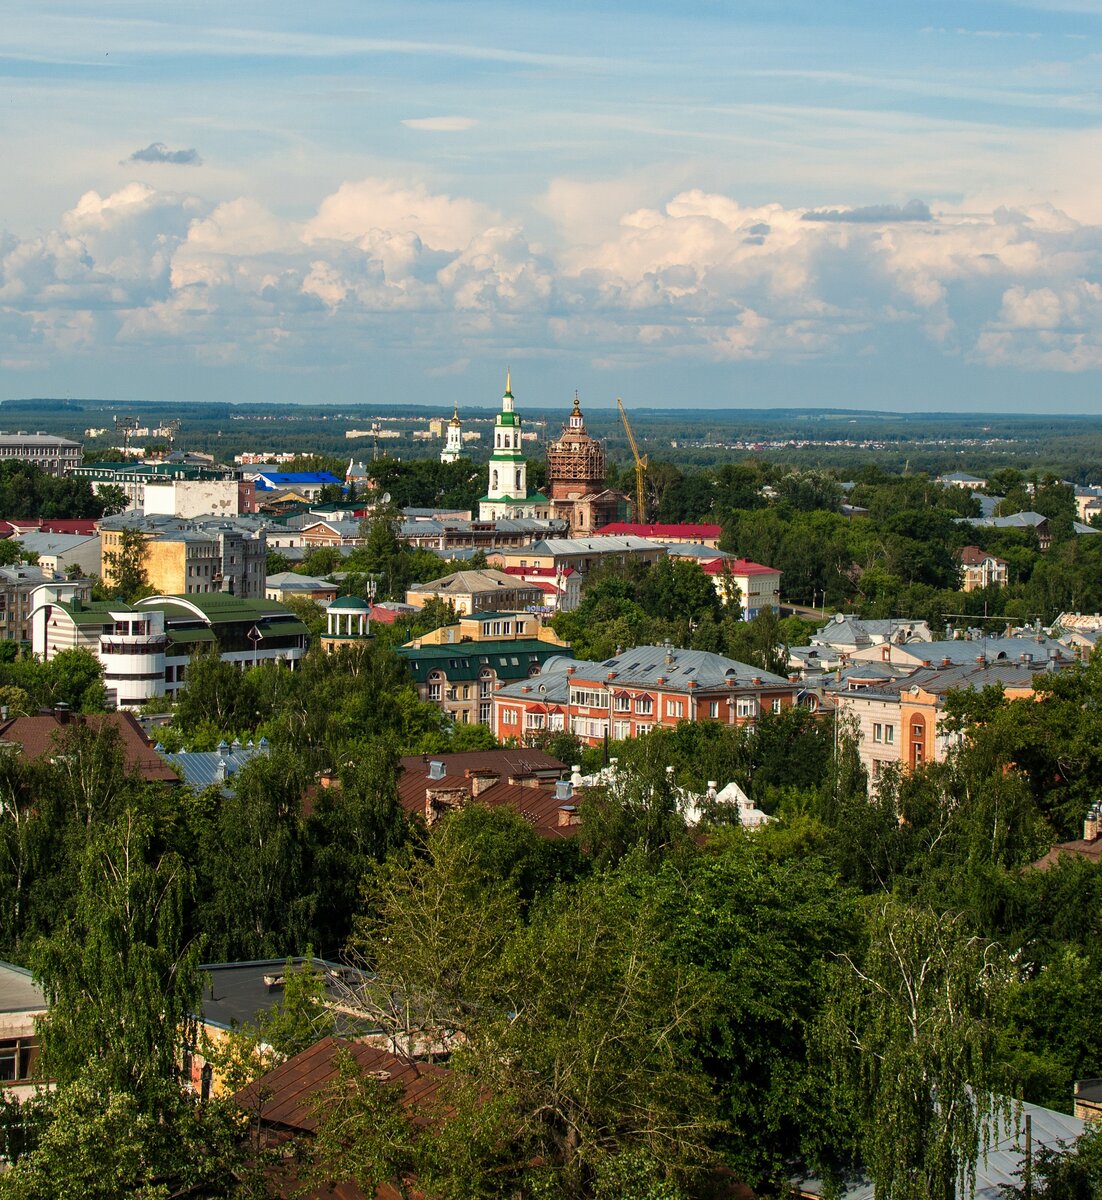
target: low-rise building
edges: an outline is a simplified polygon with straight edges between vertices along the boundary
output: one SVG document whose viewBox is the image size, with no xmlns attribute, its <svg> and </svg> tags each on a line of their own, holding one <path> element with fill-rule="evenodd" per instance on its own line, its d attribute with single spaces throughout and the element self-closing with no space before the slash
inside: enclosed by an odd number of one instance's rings
<svg viewBox="0 0 1102 1200">
<path fill-rule="evenodd" d="M 35 1078 L 39 1047 L 36 1023 L 48 1010 L 44 990 L 33 980 L 30 970 L 0 960 L 0 1101 L 30 1099 L 42 1081 Z"/>
<path fill-rule="evenodd" d="M 987 483 L 985 478 L 975 476 L 965 472 L 952 472 L 937 477 L 934 482 L 944 487 L 958 487 L 971 491 L 975 491 L 985 488 Z"/>
<path fill-rule="evenodd" d="M 98 534 L 58 533 L 47 533 L 36 531 L 18 535 L 15 539 L 26 553 L 36 555 L 36 565 L 56 576 L 67 576 L 72 569 L 84 576 L 99 576 L 101 569 L 100 555 L 101 545 Z"/>
<path fill-rule="evenodd" d="M 419 516 L 406 509 L 397 534 L 400 540 L 413 547 L 427 549 L 445 558 L 457 551 L 468 550 L 489 552 L 501 549 L 530 545 L 532 541 L 567 533 L 566 521 L 516 517 L 493 520 L 472 520 L 467 516 L 439 514 Z"/>
<path fill-rule="evenodd" d="M 767 609 L 778 610 L 780 605 L 780 584 L 782 572 L 778 569 L 743 559 L 721 558 L 702 564 L 702 569 L 712 580 L 717 592 L 725 605 L 737 600 L 744 620 L 751 620 Z"/>
<path fill-rule="evenodd" d="M 265 598 L 285 603 L 290 597 L 305 597 L 323 605 L 336 598 L 339 592 L 339 585 L 335 582 L 290 571 L 286 571 L 267 576 L 265 586 Z"/>
<path fill-rule="evenodd" d="M 552 567 L 507 566 L 502 568 L 506 574 L 512 575 L 532 587 L 539 589 L 543 596 L 541 609 L 545 614 L 574 611 L 581 602 L 581 575 L 569 567 L 559 573 Z"/>
<path fill-rule="evenodd" d="M 30 463 L 46 473 L 55 476 L 66 475 L 81 465 L 83 454 L 82 443 L 42 432 L 30 433 L 21 430 L 15 433 L 0 431 L 0 461 L 21 461 Z"/>
<path fill-rule="evenodd" d="M 661 523 L 613 522 L 594 530 L 593 536 L 636 537 L 662 543 L 699 543 L 716 549 L 722 534 L 722 526 L 712 523 Z"/>
<path fill-rule="evenodd" d="M 498 567 L 549 568 L 557 575 L 571 569 L 584 576 L 597 567 L 610 562 L 632 562 L 653 563 L 668 556 L 665 547 L 649 540 L 633 536 L 610 536 L 587 538 L 549 538 L 512 549 L 498 551 L 487 557 L 490 563 Z"/>
<path fill-rule="evenodd" d="M 508 748 L 501 750 L 402 758 L 398 783 L 399 799 L 406 813 L 430 825 L 444 815 L 475 803 L 491 808 L 500 807 L 511 809 L 528 822 L 539 836 L 550 839 L 575 836 L 578 825 L 574 786 L 563 777 L 567 772 L 566 765 L 545 752 L 530 748 Z"/>
<path fill-rule="evenodd" d="M 599 745 L 606 737 L 619 740 L 641 736 L 658 726 L 672 727 L 683 721 L 716 721 L 731 725 L 753 724 L 764 712 L 778 712 L 794 703 L 798 687 L 792 681 L 750 665 L 707 652 L 677 649 L 667 646 L 638 646 L 601 663 L 567 661 L 561 657 L 546 663 L 545 671 L 530 679 L 501 689 L 494 697 L 494 731 L 499 740 L 521 740 L 541 728 L 563 728 L 590 745 Z M 535 725 L 528 718 L 544 715 L 545 726 Z"/>
<path fill-rule="evenodd" d="M 537 615 L 523 612 L 502 611 L 498 612 L 483 612 L 462 616 L 456 624 L 442 627 L 424 634 L 406 644 L 413 649 L 434 645 L 454 645 L 486 642 L 540 640 L 560 650 L 569 650 L 569 644 L 563 641 L 551 627 L 543 624 Z"/>
<path fill-rule="evenodd" d="M 958 557 L 961 564 L 961 584 L 963 592 L 970 592 L 989 587 L 1004 587 L 1008 582 L 1009 562 L 973 545 L 965 547 L 958 552 Z"/>
<path fill-rule="evenodd" d="M 516 613 L 497 613 L 482 627 L 492 630 L 494 624 L 511 630 L 495 640 L 491 632 L 488 639 L 447 644 L 398 647 L 397 652 L 406 659 L 421 698 L 436 704 L 458 724 L 491 724 L 494 717 L 493 699 L 498 687 L 537 674 L 549 659 L 571 655 L 570 648 L 532 636 L 516 638 L 511 631 Z"/>
<path fill-rule="evenodd" d="M 258 494 L 267 492 L 280 492 L 291 490 L 299 493 L 309 501 L 318 500 L 323 488 L 336 486 L 341 488 L 343 481 L 328 471 L 312 472 L 281 472 L 251 468 L 244 471 L 245 477 L 255 482 Z M 264 498 L 258 495 L 258 500 Z"/>
<path fill-rule="evenodd" d="M 1033 696 L 1038 673 L 1046 669 L 1046 662 L 1021 659 L 952 664 L 944 662 L 936 668 L 920 667 L 903 676 L 866 686 L 862 681 L 846 684 L 832 693 L 839 719 L 852 725 L 857 737 L 858 750 L 872 789 L 888 765 L 910 770 L 932 762 L 943 762 L 958 736 L 946 732 L 941 723 L 946 697 L 953 691 L 1000 687 L 1009 700 Z"/>
<path fill-rule="evenodd" d="M 458 614 L 471 614 L 483 611 L 523 611 L 542 607 L 543 592 L 500 570 L 479 570 L 459 571 L 438 579 L 415 585 L 406 591 L 406 603 L 421 608 L 432 598 L 450 601 Z"/>
</svg>

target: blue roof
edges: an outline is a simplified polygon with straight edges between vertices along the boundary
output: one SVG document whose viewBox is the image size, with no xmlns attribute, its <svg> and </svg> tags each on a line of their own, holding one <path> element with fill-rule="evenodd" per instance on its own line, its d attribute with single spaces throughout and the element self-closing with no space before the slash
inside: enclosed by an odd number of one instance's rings
<svg viewBox="0 0 1102 1200">
<path fill-rule="evenodd" d="M 326 470 L 319 472 L 263 472 L 258 475 L 258 481 L 263 480 L 271 487 L 290 487 L 296 485 L 344 484 L 342 480 Z"/>
</svg>

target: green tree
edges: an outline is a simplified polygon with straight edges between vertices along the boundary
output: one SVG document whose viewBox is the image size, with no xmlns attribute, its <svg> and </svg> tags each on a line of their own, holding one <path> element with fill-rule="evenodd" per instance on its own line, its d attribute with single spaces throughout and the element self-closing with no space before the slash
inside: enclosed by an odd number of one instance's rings
<svg viewBox="0 0 1102 1200">
<path fill-rule="evenodd" d="M 145 561 L 145 535 L 138 528 L 128 527 L 121 530 L 117 550 L 107 551 L 102 556 L 103 564 L 104 588 L 113 595 L 130 602 L 150 593 L 149 584 Z"/>
<path fill-rule="evenodd" d="M 820 1045 L 839 1109 L 839 1135 L 848 1119 L 856 1150 L 884 1200 L 954 1200 L 959 1190 L 968 1195 L 989 1119 L 997 1106 L 994 1090 L 1001 1081 L 996 1062 L 997 1020 L 1010 975 L 1005 956 L 996 945 L 967 934 L 960 919 L 881 899 L 870 914 L 868 950 L 861 959 L 842 954 L 822 1016 Z"/>
<path fill-rule="evenodd" d="M 80 1078 L 89 1062 L 95 1062 L 103 1085 L 134 1097 L 140 1106 L 161 1101 L 164 1081 L 173 1081 L 185 1024 L 197 1008 L 201 988 L 198 943 L 186 937 L 183 922 L 192 873 L 176 855 L 158 851 L 147 821 L 129 812 L 93 837 L 85 854 L 73 913 L 52 935 L 38 942 L 31 953 L 31 966 L 46 995 L 50 1011 L 39 1025 L 45 1072 L 63 1086 Z"/>
</svg>

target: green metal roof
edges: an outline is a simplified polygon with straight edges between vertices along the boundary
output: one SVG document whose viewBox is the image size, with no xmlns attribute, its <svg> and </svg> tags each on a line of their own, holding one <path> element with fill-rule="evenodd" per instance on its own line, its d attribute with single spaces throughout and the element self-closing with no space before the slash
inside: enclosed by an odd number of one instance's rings
<svg viewBox="0 0 1102 1200">
<path fill-rule="evenodd" d="M 245 599 L 226 593 L 198 593 L 181 596 L 156 597 L 140 603 L 142 608 L 154 608 L 175 614 L 186 614 L 195 619 L 194 614 L 188 606 L 194 606 L 211 625 L 261 620 L 266 617 L 274 619 L 294 619 L 293 612 L 276 601 Z"/>
<path fill-rule="evenodd" d="M 111 614 L 117 612 L 131 612 L 136 611 L 132 606 L 122 600 L 114 601 L 49 601 L 50 605 L 61 609 L 66 612 L 77 626 L 106 624 L 111 618 Z"/>
<path fill-rule="evenodd" d="M 488 495 L 481 496 L 479 502 L 514 505 L 518 506 L 522 505 L 545 504 L 549 503 L 548 497 L 541 493 L 529 493 L 525 498 L 513 498 L 509 497 L 493 498 Z"/>
<path fill-rule="evenodd" d="M 308 631 L 307 627 L 300 621 L 296 619 L 274 621 L 267 625 L 261 627 L 261 631 L 265 636 L 306 635 Z"/>
<path fill-rule="evenodd" d="M 493 670 L 499 680 L 512 681 L 527 678 L 532 667 L 556 656 L 574 657 L 570 649 L 533 639 L 512 641 L 469 642 L 417 648 L 396 646 L 396 651 L 408 660 L 414 680 L 419 683 L 427 682 L 429 672 L 441 670 L 449 682 L 476 682 L 481 670 L 488 667 Z"/>
<path fill-rule="evenodd" d="M 212 643 L 216 641 L 215 634 L 208 628 L 204 627 L 197 629 L 167 630 L 166 634 L 169 641 L 173 645 L 177 644 Z"/>
</svg>

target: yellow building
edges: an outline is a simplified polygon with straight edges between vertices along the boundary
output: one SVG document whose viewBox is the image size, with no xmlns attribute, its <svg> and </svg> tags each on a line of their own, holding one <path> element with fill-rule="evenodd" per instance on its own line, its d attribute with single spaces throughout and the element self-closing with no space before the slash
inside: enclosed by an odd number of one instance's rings
<svg viewBox="0 0 1102 1200">
<path fill-rule="evenodd" d="M 528 640 L 532 639 L 565 649 L 569 649 L 569 643 L 562 640 L 550 626 L 544 626 L 535 614 L 497 611 L 461 617 L 457 624 L 441 627 L 412 640 L 407 645 L 414 648 L 436 645 L 451 645 L 470 642 L 495 642 Z"/>
</svg>

